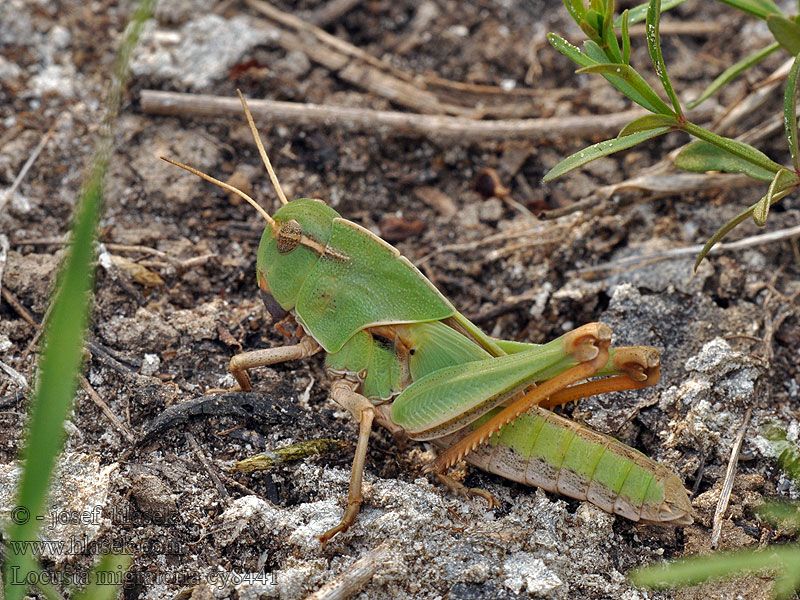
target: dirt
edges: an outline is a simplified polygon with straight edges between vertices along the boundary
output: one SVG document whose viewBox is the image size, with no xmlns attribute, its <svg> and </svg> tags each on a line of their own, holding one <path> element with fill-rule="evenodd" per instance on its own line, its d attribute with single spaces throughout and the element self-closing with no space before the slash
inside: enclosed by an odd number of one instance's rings
<svg viewBox="0 0 800 600">
<path fill-rule="evenodd" d="M 559 412 L 633 446 L 676 471 L 692 493 L 696 524 L 675 530 L 640 526 L 587 505 L 468 470 L 465 483 L 491 491 L 504 505 L 492 513 L 478 501 L 453 497 L 420 476 L 431 449 L 421 444 L 398 445 L 387 431 L 374 431 L 367 462 L 364 510 L 355 526 L 322 549 L 313 536 L 334 525 L 343 511 L 357 427 L 330 399 L 321 356 L 254 371 L 254 393 L 209 405 L 203 392 L 233 386 L 227 361 L 238 352 L 286 344 L 256 292 L 255 263 L 263 222 L 248 204 L 157 159 L 164 154 L 248 190 L 271 212 L 278 206 L 243 117 L 177 118 L 144 113 L 139 100 L 144 89 L 200 92 L 234 99 L 237 87 L 248 97 L 385 110 L 405 110 L 310 59 L 307 52 L 282 48 L 255 10 L 243 4 L 188 0 L 162 4 L 140 47 L 117 128 L 98 248 L 97 282 L 85 377 L 123 427 L 113 425 L 83 390 L 78 392 L 68 432 L 68 463 L 78 465 L 67 489 L 55 493 L 53 516 L 91 505 L 103 507 L 102 519 L 51 534 L 65 540 L 87 536 L 97 550 L 119 544 L 134 554 L 125 598 L 304 597 L 385 540 L 392 551 L 361 597 L 477 598 L 502 597 L 760 597 L 770 586 L 757 577 L 712 589 L 653 593 L 633 588 L 623 575 L 635 565 L 709 549 L 712 521 L 734 439 L 751 408 L 721 547 L 736 548 L 786 540 L 754 515 L 763 498 L 799 496 L 768 450 L 760 430 L 770 420 L 798 436 L 798 247 L 796 239 L 713 256 L 692 274 L 693 256 L 588 273 L 580 269 L 705 241 L 720 225 L 764 194 L 763 185 L 649 198 L 637 193 L 547 222 L 533 215 L 579 201 L 598 187 L 630 178 L 688 140 L 676 133 L 598 162 L 545 186 L 541 177 L 563 157 L 601 138 L 438 143 L 430 138 L 259 122 L 262 136 L 287 196 L 325 198 L 339 213 L 391 241 L 463 312 L 493 336 L 541 343 L 583 323 L 601 320 L 615 330 L 614 344 L 650 344 L 662 351 L 662 380 L 650 389 L 589 399 Z M 0 14 L 0 186 L 6 190 L 52 124 L 54 133 L 0 216 L 10 247 L 0 283 L 20 304 L 0 303 L 0 361 L 32 385 L 37 325 L 43 320 L 76 197 L 89 165 L 103 113 L 102 99 L 118 43 L 133 3 L 6 0 Z M 560 2 L 411 2 L 363 1 L 325 29 L 412 77 L 433 76 L 506 90 L 520 117 L 558 117 L 616 112 L 629 107 L 601 78 L 574 74 L 574 66 L 545 42 L 547 31 L 579 36 Z M 672 19 L 723 25 L 716 32 L 665 37 L 665 57 L 680 95 L 697 95 L 722 69 L 768 41 L 767 29 L 725 7 L 707 2 L 680 6 Z M 0 507 L 11 510 L 15 464 L 27 417 L 26 390 L 17 376 L 0 374 L 0 462 L 4 484 Z M 233 463 L 257 452 L 315 438 L 347 440 L 350 448 L 249 474 L 228 472 Z M 715 101 L 725 107 L 787 59 L 778 53 L 724 90 Z M 86 573 L 94 552 L 43 555 L 44 566 L 57 572 Z M 768 229 L 800 224 L 796 198 L 773 205 Z M 280 3 L 277 8 L 308 19 L 322 2 Z M 789 162 L 781 133 L 761 147 L 778 161 Z M 632 63 L 646 70 L 647 50 L 641 36 L 635 40 Z M 440 97 L 475 109 L 475 98 L 452 90 Z M 778 115 L 782 94 L 777 90 L 762 114 Z M 737 239 L 760 232 L 748 221 L 730 236 Z M 759 122 L 757 111 L 733 134 Z"/>
</svg>

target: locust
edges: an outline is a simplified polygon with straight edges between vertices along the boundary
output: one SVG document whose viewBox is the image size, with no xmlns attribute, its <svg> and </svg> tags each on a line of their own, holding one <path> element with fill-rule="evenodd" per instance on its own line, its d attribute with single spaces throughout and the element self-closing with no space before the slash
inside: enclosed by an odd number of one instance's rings
<svg viewBox="0 0 800 600">
<path fill-rule="evenodd" d="M 692 508 L 682 481 L 673 471 L 619 441 L 551 412 L 550 408 L 601 393 L 641 388 L 655 384 L 661 375 L 659 350 L 646 346 L 611 347 L 612 331 L 602 323 L 587 323 L 544 345 L 491 338 L 470 321 L 400 252 L 367 229 L 347 219 L 321 200 L 305 198 L 288 201 L 267 155 L 242 92 L 238 94 L 264 165 L 282 205 L 272 216 L 246 193 L 191 167 L 166 158 L 161 158 L 236 194 L 254 206 L 267 223 L 258 248 L 256 280 L 277 330 L 298 341 L 294 344 L 245 352 L 231 357 L 229 369 L 238 384 L 230 391 L 251 391 L 250 369 L 309 357 L 324 351 L 331 399 L 349 412 L 359 425 L 346 508 L 339 524 L 318 536 L 323 545 L 353 524 L 363 502 L 362 478 L 372 426 L 378 422 L 394 434 L 434 444 L 441 452 L 425 468 L 461 494 L 484 496 L 491 505 L 496 502 L 491 494 L 456 482 L 445 473 L 463 459 L 484 470 L 518 482 L 591 503 L 604 510 L 644 524 L 681 526 L 692 523 Z M 296 326 L 293 335 L 285 330 L 290 324 Z"/>
</svg>

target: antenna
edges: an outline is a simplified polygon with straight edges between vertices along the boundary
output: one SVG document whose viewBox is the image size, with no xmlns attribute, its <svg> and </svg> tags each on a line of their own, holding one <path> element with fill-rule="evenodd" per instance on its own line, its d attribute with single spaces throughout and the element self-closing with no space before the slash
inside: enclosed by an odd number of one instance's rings
<svg viewBox="0 0 800 600">
<path fill-rule="evenodd" d="M 190 166 L 177 162 L 165 157 L 161 156 L 161 159 L 167 162 L 190 172 L 220 187 L 238 195 L 252 205 L 259 213 L 270 225 L 273 231 L 277 231 L 278 227 L 275 221 L 257 202 L 244 192 L 226 183 L 212 177 Z"/>
<path fill-rule="evenodd" d="M 236 89 L 243 106 L 249 126 L 257 146 L 263 162 L 266 168 L 272 183 L 277 193 L 282 204 L 286 205 L 288 202 L 270 162 L 260 138 L 253 119 L 241 90 Z"/>
</svg>

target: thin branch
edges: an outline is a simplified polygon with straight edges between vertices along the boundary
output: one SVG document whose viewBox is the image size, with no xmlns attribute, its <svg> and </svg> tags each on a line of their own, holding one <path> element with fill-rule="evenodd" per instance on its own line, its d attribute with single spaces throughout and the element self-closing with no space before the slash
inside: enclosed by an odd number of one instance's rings
<svg viewBox="0 0 800 600">
<path fill-rule="evenodd" d="M 743 421 L 733 445 L 721 493 L 719 498 L 714 516 L 711 539 L 710 544 L 712 549 L 717 549 L 721 535 L 722 521 L 727 510 L 731 494 L 737 466 L 742 443 L 752 412 L 752 408 L 748 408 L 745 414 Z"/>
<path fill-rule="evenodd" d="M 198 459 L 199 459 L 209 476 L 215 485 L 223 501 L 226 505 L 230 504 L 230 496 L 217 474 L 215 469 L 206 456 L 196 439 L 189 431 L 185 432 L 185 437 L 189 443 Z"/>
<path fill-rule="evenodd" d="M 383 542 L 374 549 L 367 553 L 346 569 L 315 592 L 307 597 L 306 600 L 346 600 L 358 593 L 367 585 L 378 571 L 386 568 L 388 562 L 392 555 L 390 542 Z"/>
<path fill-rule="evenodd" d="M 107 404 L 99 395 L 84 376 L 80 376 L 80 385 L 89 397 L 101 411 L 116 430 L 125 438 L 128 443 L 132 444 L 137 440 L 136 436 L 113 412 Z"/>
<path fill-rule="evenodd" d="M 22 181 L 33 164 L 52 136 L 60 119 L 59 115 L 42 138 L 31 154 L 6 192 L 4 196 L 0 201 L 0 213 L 11 199 Z"/>
<path fill-rule="evenodd" d="M 326 105 L 296 103 L 267 100 L 249 100 L 248 104 L 254 116 L 272 123 L 301 126 L 315 129 L 326 126 L 336 126 L 347 130 L 372 133 L 386 133 L 465 143 L 493 140 L 524 139 L 530 141 L 564 138 L 589 138 L 614 135 L 631 120 L 645 114 L 644 110 L 636 109 L 600 116 L 582 116 L 551 118 L 488 120 L 480 121 L 462 117 L 441 116 Z M 241 106 L 236 98 L 149 90 L 141 90 L 141 106 L 145 113 L 168 115 L 217 118 L 221 116 L 240 116 Z M 710 110 L 696 116 L 711 115 Z"/>
</svg>

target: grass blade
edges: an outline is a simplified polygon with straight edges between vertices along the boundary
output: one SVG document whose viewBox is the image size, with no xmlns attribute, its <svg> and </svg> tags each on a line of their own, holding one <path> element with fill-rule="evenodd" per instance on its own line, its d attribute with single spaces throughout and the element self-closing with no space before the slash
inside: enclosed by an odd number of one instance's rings
<svg viewBox="0 0 800 600">
<path fill-rule="evenodd" d="M 798 161 L 797 117 L 796 115 L 797 93 L 798 72 L 800 72 L 800 55 L 796 56 L 791 69 L 787 77 L 784 98 L 784 122 L 786 130 L 786 135 L 795 172 L 800 172 L 800 167 Z"/>
<path fill-rule="evenodd" d="M 737 77 L 742 73 L 751 67 L 757 64 L 782 47 L 776 42 L 768 46 L 733 64 L 720 74 L 702 93 L 697 99 L 687 104 L 690 109 L 696 107 L 715 93 L 723 86 Z"/>
<path fill-rule="evenodd" d="M 5 600 L 19 600 L 26 591 L 26 585 L 11 585 L 10 573 L 14 573 L 18 582 L 38 566 L 30 557 L 13 551 L 12 542 L 35 540 L 40 520 L 35 518 L 44 514 L 51 475 L 64 438 L 64 421 L 71 407 L 83 355 L 83 342 L 88 323 L 93 277 L 93 243 L 101 212 L 103 182 L 107 170 L 112 140 L 112 127 L 119 109 L 130 54 L 152 9 L 153 0 L 143 0 L 134 15 L 118 55 L 107 102 L 107 108 L 101 136 L 88 178 L 76 206 L 72 232 L 72 242 L 66 259 L 60 271 L 48 320 L 45 324 L 43 350 L 38 371 L 38 378 L 31 405 L 25 446 L 20 456 L 25 465 L 17 493 L 16 505 L 26 507 L 31 517 L 25 522 L 15 523 L 10 527 L 5 568 Z"/>
<path fill-rule="evenodd" d="M 695 585 L 716 578 L 738 574 L 743 574 L 769 570 L 775 570 L 781 574 L 789 572 L 798 574 L 797 566 L 800 559 L 800 548 L 795 545 L 778 547 L 770 547 L 762 551 L 756 550 L 742 550 L 730 552 L 720 552 L 705 556 L 695 556 L 679 559 L 671 563 L 665 563 L 639 568 L 628 574 L 634 585 L 660 589 L 676 586 Z"/>
<path fill-rule="evenodd" d="M 694 141 L 687 145 L 679 152 L 674 161 L 675 167 L 688 171 L 695 172 L 720 171 L 730 173 L 743 173 L 754 179 L 768 183 L 773 181 L 775 174 L 738 156 L 734 155 L 719 147 L 704 141 Z"/>
<path fill-rule="evenodd" d="M 121 586 L 125 581 L 125 575 L 131 563 L 131 555 L 106 554 L 98 561 L 89 574 L 89 583 L 86 587 L 73 597 L 73 600 L 115 600 Z"/>
<path fill-rule="evenodd" d="M 675 114 L 681 115 L 682 111 L 679 100 L 672 86 L 662 54 L 659 29 L 661 9 L 661 0 L 650 0 L 646 18 L 646 36 L 648 47 L 654 67 L 663 87 L 673 106 Z"/>
<path fill-rule="evenodd" d="M 570 171 L 596 159 L 634 146 L 646 140 L 654 138 L 670 131 L 671 127 L 661 127 L 661 128 L 644 131 L 594 144 L 570 156 L 551 169 L 543 178 L 543 182 L 549 182 Z"/>
</svg>

